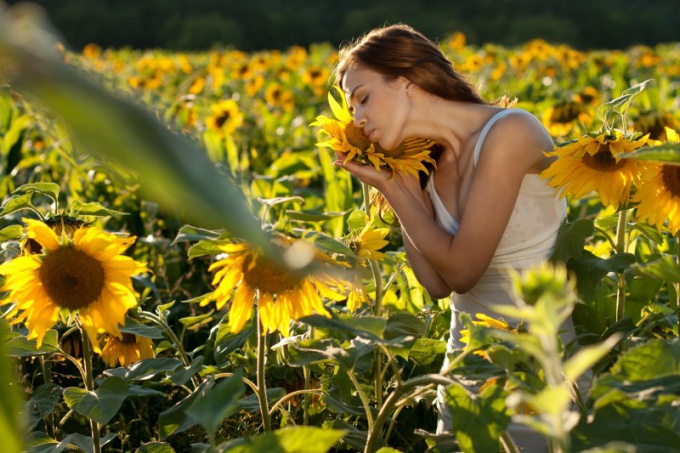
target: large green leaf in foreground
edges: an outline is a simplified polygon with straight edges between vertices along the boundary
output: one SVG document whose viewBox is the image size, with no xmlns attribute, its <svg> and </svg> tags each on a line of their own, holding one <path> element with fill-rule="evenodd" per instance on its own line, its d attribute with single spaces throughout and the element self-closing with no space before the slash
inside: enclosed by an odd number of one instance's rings
<svg viewBox="0 0 680 453">
<path fill-rule="evenodd" d="M 179 208 L 185 213 L 187 222 L 215 228 L 226 228 L 234 235 L 266 247 L 259 224 L 250 211 L 243 193 L 215 168 L 202 149 L 188 138 L 170 131 L 148 112 L 128 101 L 110 94 L 94 82 L 63 62 L 54 49 L 57 41 L 40 9 L 33 5 L 26 4 L 7 9 L 0 2 L 0 66 L 4 66 L 12 87 L 31 94 L 68 123 L 75 137 L 90 150 L 116 161 L 139 176 L 143 194 L 167 207 Z"/>
</svg>

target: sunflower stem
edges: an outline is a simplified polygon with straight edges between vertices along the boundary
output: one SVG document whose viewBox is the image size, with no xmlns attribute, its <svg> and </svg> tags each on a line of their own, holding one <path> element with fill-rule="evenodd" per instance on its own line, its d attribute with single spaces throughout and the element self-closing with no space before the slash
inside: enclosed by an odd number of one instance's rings
<svg viewBox="0 0 680 453">
<path fill-rule="evenodd" d="M 304 394 L 303 407 L 303 425 L 308 427 L 309 421 L 309 409 L 311 402 L 312 397 L 312 393 Z M 304 389 L 311 392 L 311 370 L 308 365 L 303 366 L 304 384 Z M 309 328 L 309 338 L 312 339 L 315 337 L 315 329 L 312 325 Z"/>
<path fill-rule="evenodd" d="M 159 316 L 157 316 L 152 313 L 144 311 L 140 311 L 140 317 L 148 319 L 157 324 L 165 333 L 174 345 L 184 363 L 187 368 L 191 366 L 191 361 L 185 351 L 181 341 L 167 323 Z M 200 384 L 196 376 L 192 376 L 191 380 L 195 390 Z"/>
<path fill-rule="evenodd" d="M 680 333 L 680 284 L 676 283 L 675 285 L 676 297 L 676 303 L 678 310 L 678 329 Z M 677 232 L 675 238 L 676 254 L 675 259 L 676 257 L 676 263 L 680 266 L 680 232 Z"/>
<path fill-rule="evenodd" d="M 362 182 L 363 205 L 363 209 L 370 218 L 370 197 L 369 186 L 366 184 Z"/>
<path fill-rule="evenodd" d="M 627 209 L 622 209 L 619 213 L 616 235 L 616 253 L 619 254 L 626 252 L 626 235 L 627 213 Z M 620 321 L 625 316 L 625 291 L 626 289 L 625 276 L 623 272 L 619 272 L 617 275 L 617 291 L 616 314 L 616 322 Z"/>
<path fill-rule="evenodd" d="M 256 321 L 257 323 L 257 381 L 260 409 L 262 418 L 263 429 L 267 432 L 271 431 L 271 421 L 266 390 L 265 368 L 266 352 L 266 334 L 263 330 L 258 308 Z"/>
<path fill-rule="evenodd" d="M 83 327 L 78 323 L 81 334 L 83 347 L 83 357 L 85 376 L 85 383 L 86 389 L 90 392 L 94 392 L 94 384 L 92 366 L 92 351 L 87 333 Z M 101 453 L 100 436 L 100 426 L 94 419 L 90 419 L 90 423 L 93 441 L 93 449 L 94 453 Z"/>
<path fill-rule="evenodd" d="M 371 269 L 375 284 L 375 292 L 374 315 L 379 318 L 382 316 L 383 283 L 382 277 L 376 260 L 367 260 Z M 380 349 L 376 347 L 375 354 L 375 397 L 378 406 L 382 405 L 383 398 L 382 397 L 382 353 Z"/>
</svg>

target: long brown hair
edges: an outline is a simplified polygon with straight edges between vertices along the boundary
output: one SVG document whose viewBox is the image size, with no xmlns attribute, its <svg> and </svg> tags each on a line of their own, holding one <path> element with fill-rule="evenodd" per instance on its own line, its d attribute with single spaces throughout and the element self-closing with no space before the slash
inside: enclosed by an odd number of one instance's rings
<svg viewBox="0 0 680 453">
<path fill-rule="evenodd" d="M 357 40 L 341 48 L 339 54 L 339 60 L 335 70 L 335 81 L 342 87 L 343 77 L 348 69 L 359 66 L 376 71 L 381 74 L 388 80 L 404 77 L 430 93 L 445 99 L 478 104 L 488 104 L 478 93 L 474 86 L 461 74 L 454 69 L 452 63 L 435 43 L 408 25 L 396 24 L 371 30 Z"/>
</svg>

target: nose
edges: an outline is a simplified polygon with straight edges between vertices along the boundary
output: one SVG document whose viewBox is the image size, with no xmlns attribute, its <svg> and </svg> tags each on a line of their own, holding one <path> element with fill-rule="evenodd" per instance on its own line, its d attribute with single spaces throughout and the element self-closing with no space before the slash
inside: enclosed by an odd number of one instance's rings
<svg viewBox="0 0 680 453">
<path fill-rule="evenodd" d="M 355 126 L 359 128 L 362 128 L 366 123 L 367 122 L 365 116 L 355 111 L 353 121 Z"/>
</svg>

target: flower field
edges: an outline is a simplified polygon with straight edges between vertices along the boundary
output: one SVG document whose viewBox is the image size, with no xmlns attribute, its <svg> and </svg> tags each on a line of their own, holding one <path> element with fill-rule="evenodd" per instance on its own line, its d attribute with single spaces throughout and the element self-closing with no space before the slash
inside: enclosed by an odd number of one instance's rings
<svg viewBox="0 0 680 453">
<path fill-rule="evenodd" d="M 544 436 L 552 452 L 680 452 L 680 265 L 680 43 L 604 51 L 582 51 L 537 39 L 515 48 L 467 45 L 463 34 L 453 32 L 438 44 L 490 101 L 506 96 L 541 119 L 555 140 L 555 162 L 543 175 L 568 201 L 568 214 L 550 263 L 515 278 L 518 306 L 495 317 L 460 315 L 468 330 L 465 348 L 455 353 L 447 370 L 441 371 L 451 313 L 447 299 L 433 299 L 420 287 L 406 260 L 399 228 L 389 210 L 373 204 L 371 190 L 334 165 L 334 149 L 346 149 L 367 162 L 415 173 L 423 170 L 429 144 L 405 143 L 402 160 L 383 150 L 365 152 L 330 78 L 339 50 L 327 44 L 250 53 L 228 48 L 194 53 L 102 49 L 93 44 L 76 51 L 66 49 L 43 25 L 0 12 L 0 107 L 0 239 L 2 243 L 0 322 L 4 352 L 0 358 L 0 436 L 11 451 L 155 452 L 463 452 L 519 451 L 507 429 L 511 422 L 528 426 Z M 444 386 L 455 423 L 452 435 L 435 435 L 437 415 L 434 403 L 437 385 Z M 577 326 L 578 343 L 561 345 L 558 328 L 571 315 Z M 504 323 L 508 315 L 526 320 L 519 327 Z"/>
</svg>

